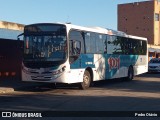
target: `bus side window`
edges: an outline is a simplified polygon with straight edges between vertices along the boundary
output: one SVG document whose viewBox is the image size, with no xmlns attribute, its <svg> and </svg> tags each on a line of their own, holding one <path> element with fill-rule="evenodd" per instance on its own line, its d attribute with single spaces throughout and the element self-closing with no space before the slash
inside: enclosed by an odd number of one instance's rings
<svg viewBox="0 0 160 120">
<path fill-rule="evenodd" d="M 114 49 L 113 38 L 111 35 L 108 35 L 107 38 L 107 54 L 113 54 Z"/>
<path fill-rule="evenodd" d="M 86 53 L 91 53 L 90 44 L 90 38 L 91 34 L 88 32 L 86 32 L 84 36 L 85 38 L 85 49 Z"/>
<path fill-rule="evenodd" d="M 100 54 L 104 53 L 105 49 L 104 51 L 105 48 L 104 47 L 104 39 L 102 34 L 96 34 L 96 53 Z"/>
</svg>

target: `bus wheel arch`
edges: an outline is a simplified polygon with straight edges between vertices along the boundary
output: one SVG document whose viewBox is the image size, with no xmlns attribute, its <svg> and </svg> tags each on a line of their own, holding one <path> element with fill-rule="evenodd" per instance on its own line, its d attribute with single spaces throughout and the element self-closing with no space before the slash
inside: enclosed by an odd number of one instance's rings
<svg viewBox="0 0 160 120">
<path fill-rule="evenodd" d="M 93 72 L 91 68 L 89 67 L 85 69 L 83 77 L 83 82 L 80 83 L 80 89 L 83 89 L 84 90 L 90 87 L 91 85 L 92 82 L 93 84 Z"/>
<path fill-rule="evenodd" d="M 130 65 L 128 69 L 127 81 L 128 79 L 129 81 L 133 80 L 134 76 L 134 70 L 132 65 Z"/>
</svg>

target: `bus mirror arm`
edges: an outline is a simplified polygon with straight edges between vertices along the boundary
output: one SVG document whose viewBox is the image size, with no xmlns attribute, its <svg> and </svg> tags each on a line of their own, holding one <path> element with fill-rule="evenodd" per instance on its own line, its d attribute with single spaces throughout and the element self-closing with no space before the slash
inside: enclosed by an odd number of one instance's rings
<svg viewBox="0 0 160 120">
<path fill-rule="evenodd" d="M 20 39 L 19 37 L 25 34 L 23 33 L 22 33 L 17 36 L 17 40 L 21 40 Z"/>
<path fill-rule="evenodd" d="M 23 32 L 21 35 L 20 33 L 17 37 L 18 43 L 20 47 L 20 49 L 23 49 L 23 44 L 21 42 L 19 37 L 25 34 Z"/>
</svg>

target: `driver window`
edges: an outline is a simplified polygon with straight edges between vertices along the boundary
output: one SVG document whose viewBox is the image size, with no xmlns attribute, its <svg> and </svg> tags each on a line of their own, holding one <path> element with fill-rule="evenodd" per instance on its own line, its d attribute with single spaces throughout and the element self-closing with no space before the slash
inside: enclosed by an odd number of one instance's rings
<svg viewBox="0 0 160 120">
<path fill-rule="evenodd" d="M 77 53 L 80 53 L 78 54 L 83 53 L 84 53 L 83 41 L 82 32 L 81 31 L 71 30 L 69 35 L 70 45 L 70 53 L 74 53 L 74 55 L 77 50 Z"/>
<path fill-rule="evenodd" d="M 77 55 L 79 55 L 81 51 L 81 45 L 80 41 L 72 40 L 70 40 L 70 56 Z"/>
</svg>

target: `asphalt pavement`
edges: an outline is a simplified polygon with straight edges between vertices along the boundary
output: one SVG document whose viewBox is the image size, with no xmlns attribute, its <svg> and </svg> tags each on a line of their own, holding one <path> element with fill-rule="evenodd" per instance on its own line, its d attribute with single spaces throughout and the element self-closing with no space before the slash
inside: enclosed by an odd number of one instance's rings
<svg viewBox="0 0 160 120">
<path fill-rule="evenodd" d="M 26 89 L 30 87 L 42 85 L 42 83 L 36 83 L 24 82 L 19 79 L 20 78 L 8 77 L 2 77 L 4 78 L 0 78 L 0 94 L 6 93 L 13 92 L 17 90 L 24 89 Z"/>
</svg>

